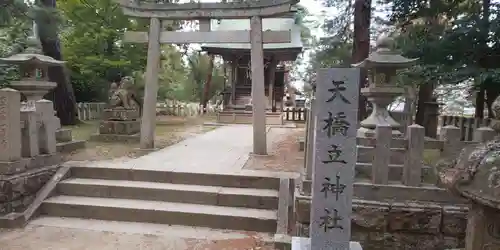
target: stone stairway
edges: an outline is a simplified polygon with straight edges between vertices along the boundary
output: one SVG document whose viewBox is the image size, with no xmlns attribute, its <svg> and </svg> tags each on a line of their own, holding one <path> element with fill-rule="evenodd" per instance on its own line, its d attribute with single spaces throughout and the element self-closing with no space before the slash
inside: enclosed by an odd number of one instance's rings
<svg viewBox="0 0 500 250">
<path fill-rule="evenodd" d="M 60 128 L 56 131 L 56 139 L 57 145 L 56 143 L 57 151 L 60 152 L 71 152 L 81 148 L 85 147 L 85 141 L 81 140 L 73 140 L 72 135 L 72 129 Z"/>
<path fill-rule="evenodd" d="M 277 228 L 278 192 L 280 185 L 280 179 L 273 177 L 196 173 L 186 173 L 136 169 L 79 166 L 71 168 L 70 177 L 57 184 L 56 191 L 54 195 L 43 202 L 40 208 L 40 216 L 47 218 L 70 217 L 75 218 L 130 222 L 163 224 L 246 231 L 274 234 Z"/>
</svg>

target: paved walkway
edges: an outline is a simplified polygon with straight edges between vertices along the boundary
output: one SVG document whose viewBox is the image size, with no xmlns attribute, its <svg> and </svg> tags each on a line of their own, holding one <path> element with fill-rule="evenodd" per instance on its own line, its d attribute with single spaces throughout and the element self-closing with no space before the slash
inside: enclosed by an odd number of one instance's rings
<svg viewBox="0 0 500 250">
<path fill-rule="evenodd" d="M 91 163 L 95 167 L 114 167 L 136 169 L 148 169 L 185 172 L 198 172 L 211 173 L 238 172 L 242 169 L 252 150 L 253 138 L 253 130 L 251 125 L 230 125 L 223 126 L 203 134 L 192 137 L 171 146 L 135 159 L 127 160 Z"/>
</svg>

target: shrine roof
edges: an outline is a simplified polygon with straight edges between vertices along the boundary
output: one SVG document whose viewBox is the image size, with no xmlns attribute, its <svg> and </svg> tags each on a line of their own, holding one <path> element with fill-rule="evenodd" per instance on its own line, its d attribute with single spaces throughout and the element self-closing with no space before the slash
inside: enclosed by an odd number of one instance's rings
<svg viewBox="0 0 500 250">
<path fill-rule="evenodd" d="M 263 46 L 264 50 L 302 49 L 303 46 L 301 38 L 300 26 L 295 23 L 295 18 L 263 18 L 262 23 L 263 31 L 271 30 L 272 31 L 278 31 L 291 30 L 291 42 L 287 43 L 265 43 Z M 239 30 L 250 30 L 250 19 L 222 19 L 219 24 L 217 20 L 212 20 L 212 30 L 222 31 Z M 219 49 L 250 50 L 251 44 L 249 43 L 225 43 L 217 44 L 202 44 L 202 50 Z"/>
</svg>

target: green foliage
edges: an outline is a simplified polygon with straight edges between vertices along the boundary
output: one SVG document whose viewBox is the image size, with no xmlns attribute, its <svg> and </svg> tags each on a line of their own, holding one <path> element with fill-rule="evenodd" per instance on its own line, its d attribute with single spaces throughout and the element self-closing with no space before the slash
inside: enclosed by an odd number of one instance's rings
<svg viewBox="0 0 500 250">
<path fill-rule="evenodd" d="M 0 57 L 7 57 L 23 50 L 26 43 L 26 41 L 28 30 L 24 22 L 18 20 L 11 22 L 11 26 L 2 28 L 0 28 Z M 0 88 L 8 85 L 11 80 L 16 80 L 19 75 L 18 69 L 15 65 L 0 64 Z"/>
<path fill-rule="evenodd" d="M 200 101 L 202 98 L 204 86 L 207 80 L 207 77 L 210 72 L 210 58 L 207 54 L 193 53 L 188 57 L 189 71 L 188 80 L 184 88 L 183 92 L 179 98 L 180 100 L 193 101 Z M 219 92 L 223 90 L 224 86 L 224 78 L 222 65 L 219 63 L 214 61 L 214 65 L 212 73 L 212 78 L 210 92 L 206 100 L 208 100 L 215 96 Z"/>
<path fill-rule="evenodd" d="M 133 30 L 137 28 L 137 24 L 130 21 L 128 17 L 124 16 L 118 5 L 113 0 L 59 0 L 58 5 L 66 21 L 64 30 L 61 35 L 64 55 L 71 73 L 71 77 L 77 101 L 100 101 L 105 100 L 110 82 L 117 81 L 122 77 L 144 69 L 146 60 L 146 45 L 135 45 L 122 43 L 122 37 L 125 30 Z"/>
</svg>

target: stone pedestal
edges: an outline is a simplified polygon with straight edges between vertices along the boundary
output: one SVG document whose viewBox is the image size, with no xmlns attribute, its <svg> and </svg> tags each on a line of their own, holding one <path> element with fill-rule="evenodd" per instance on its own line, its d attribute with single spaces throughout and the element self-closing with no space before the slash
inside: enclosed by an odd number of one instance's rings
<svg viewBox="0 0 500 250">
<path fill-rule="evenodd" d="M 91 140 L 111 142 L 111 141 L 128 142 L 140 142 L 140 136 L 139 136 L 141 127 L 140 116 L 140 111 L 136 109 L 113 108 L 104 110 L 103 115 L 104 120 L 100 122 L 99 130 L 99 134 L 91 136 Z"/>
<path fill-rule="evenodd" d="M 400 125 L 398 122 L 393 119 L 387 109 L 387 107 L 393 102 L 396 97 L 400 96 L 404 93 L 404 89 L 393 86 L 389 86 L 377 87 L 372 87 L 362 88 L 361 91 L 362 95 L 366 96 L 367 98 L 373 105 L 372 113 L 364 120 L 360 122 L 361 127 L 358 131 L 358 137 L 373 137 L 375 134 L 375 128 L 379 125 L 391 126 L 392 131 L 392 137 L 401 137 L 403 134 L 399 131 Z"/>
<path fill-rule="evenodd" d="M 311 247 L 310 238 L 298 237 L 292 237 L 292 245 L 291 250 L 313 250 Z M 362 248 L 359 242 L 350 242 L 350 246 L 348 250 L 362 250 Z"/>
</svg>

